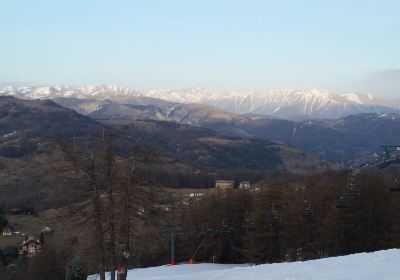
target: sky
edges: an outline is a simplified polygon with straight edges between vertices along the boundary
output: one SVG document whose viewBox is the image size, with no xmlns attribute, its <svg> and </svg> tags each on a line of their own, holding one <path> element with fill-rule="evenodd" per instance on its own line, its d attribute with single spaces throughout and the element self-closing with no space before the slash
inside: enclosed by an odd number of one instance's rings
<svg viewBox="0 0 400 280">
<path fill-rule="evenodd" d="M 143 90 L 166 88 L 174 89 L 201 86 L 216 90 L 259 90 L 275 88 L 315 88 L 340 92 L 358 92 L 371 93 L 383 97 L 400 98 L 400 0 L 359 1 L 355 0 L 263 0 L 180 0 L 104 1 L 100 0 L 36 1 L 2 0 L 0 7 L 0 83 L 25 83 L 33 85 L 45 85 L 64 84 L 76 86 L 91 84 L 117 84 Z"/>
</svg>

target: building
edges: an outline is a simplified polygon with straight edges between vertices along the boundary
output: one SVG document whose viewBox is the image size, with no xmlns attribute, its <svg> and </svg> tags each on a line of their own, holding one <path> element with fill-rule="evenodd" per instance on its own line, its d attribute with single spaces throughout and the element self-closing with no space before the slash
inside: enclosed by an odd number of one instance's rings
<svg viewBox="0 0 400 280">
<path fill-rule="evenodd" d="M 194 198 L 199 198 L 205 195 L 205 193 L 199 192 L 195 193 L 191 193 L 190 192 L 189 197 Z"/>
<path fill-rule="evenodd" d="M 41 245 L 40 241 L 36 239 L 32 236 L 29 236 L 28 239 L 24 240 L 22 243 L 20 253 L 22 254 L 26 254 L 29 256 L 34 256 L 41 251 Z"/>
<path fill-rule="evenodd" d="M 8 225 L 4 227 L 2 231 L 2 235 L 5 236 L 9 236 L 13 234 L 14 228 L 13 230 L 12 226 Z"/>
<path fill-rule="evenodd" d="M 187 206 L 188 205 L 204 200 L 205 196 L 205 193 L 199 192 L 195 192 L 197 193 L 191 193 L 185 196 L 182 202 L 183 204 Z"/>
<path fill-rule="evenodd" d="M 242 190 L 248 190 L 252 187 L 251 186 L 250 182 L 246 181 L 243 181 L 239 183 L 239 189 Z"/>
<path fill-rule="evenodd" d="M 215 187 L 218 189 L 226 190 L 229 189 L 233 189 L 234 187 L 234 181 L 230 180 L 219 180 L 215 181 Z"/>
<path fill-rule="evenodd" d="M 172 210 L 173 209 L 173 205 L 169 203 L 165 204 L 161 204 L 160 207 L 163 211 L 168 212 Z"/>
</svg>

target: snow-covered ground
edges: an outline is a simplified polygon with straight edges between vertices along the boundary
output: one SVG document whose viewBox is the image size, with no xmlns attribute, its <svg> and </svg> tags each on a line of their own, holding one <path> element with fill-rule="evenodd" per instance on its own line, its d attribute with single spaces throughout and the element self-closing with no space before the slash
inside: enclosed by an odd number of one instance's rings
<svg viewBox="0 0 400 280">
<path fill-rule="evenodd" d="M 218 280 L 259 280 L 340 280 L 400 280 L 400 249 L 391 249 L 393 250 L 380 251 L 372 253 L 364 253 L 345 256 L 303 262 L 272 264 L 259 265 L 255 266 L 243 265 L 201 264 L 168 266 L 164 266 L 130 270 L 128 274 L 128 280 Z M 88 279 L 97 279 L 93 276 Z"/>
</svg>

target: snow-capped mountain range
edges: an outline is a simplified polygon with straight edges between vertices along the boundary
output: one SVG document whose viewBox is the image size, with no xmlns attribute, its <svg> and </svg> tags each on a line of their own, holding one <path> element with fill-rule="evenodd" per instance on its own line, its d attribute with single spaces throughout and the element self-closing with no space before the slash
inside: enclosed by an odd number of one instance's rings
<svg viewBox="0 0 400 280">
<path fill-rule="evenodd" d="M 271 115 L 284 118 L 291 118 L 301 116 L 307 116 L 315 118 L 336 118 L 358 113 L 371 112 L 392 112 L 398 108 L 391 102 L 377 98 L 371 95 L 353 93 L 347 94 L 338 94 L 314 89 L 308 90 L 284 89 L 261 91 L 235 92 L 233 91 L 217 92 L 209 91 L 203 88 L 195 88 L 186 90 L 155 90 L 147 92 L 145 96 L 171 101 L 183 103 L 198 103 L 211 105 L 232 113 L 239 114 L 250 114 Z"/>
<path fill-rule="evenodd" d="M 84 86 L 79 88 L 75 88 L 70 86 L 56 85 L 58 86 L 50 86 L 28 87 L 19 87 L 7 86 L 0 89 L 0 95 L 9 95 L 24 99 L 40 99 L 63 98 L 93 99 L 101 100 L 108 99 L 115 97 L 123 97 L 138 96 L 139 92 L 134 91 L 134 90 L 116 85 L 92 86 Z"/>
<path fill-rule="evenodd" d="M 68 98 L 103 100 L 107 99 L 112 100 L 118 99 L 122 103 L 124 98 L 143 97 L 167 101 L 173 103 L 180 103 L 189 104 L 194 103 L 210 105 L 234 114 L 269 115 L 284 118 L 308 117 L 313 118 L 337 118 L 353 114 L 369 112 L 382 113 L 399 112 L 400 102 L 384 100 L 368 94 L 352 93 L 340 94 L 314 89 L 309 90 L 289 89 L 281 89 L 261 91 L 212 91 L 201 87 L 177 90 L 163 89 L 141 92 L 129 88 L 113 85 L 105 85 L 101 86 L 87 86 L 76 88 L 68 86 L 38 87 L 14 87 L 10 86 L 0 89 L 0 95 L 11 95 L 23 99 Z"/>
</svg>

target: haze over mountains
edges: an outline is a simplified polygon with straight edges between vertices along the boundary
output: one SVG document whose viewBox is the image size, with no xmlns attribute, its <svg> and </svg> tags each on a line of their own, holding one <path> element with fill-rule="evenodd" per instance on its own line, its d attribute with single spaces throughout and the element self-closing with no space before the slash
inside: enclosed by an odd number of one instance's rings
<svg viewBox="0 0 400 280">
<path fill-rule="evenodd" d="M 288 119 L 303 118 L 323 118 L 332 119 L 360 113 L 390 113 L 397 112 L 400 108 L 400 102 L 384 100 L 368 94 L 353 93 L 339 94 L 315 89 L 307 90 L 289 89 L 239 92 L 233 91 L 211 91 L 201 87 L 188 89 L 176 90 L 162 89 L 143 92 L 115 85 L 106 85 L 102 86 L 86 86 L 79 88 L 75 88 L 68 86 L 40 87 L 22 87 L 16 88 L 9 86 L 0 90 L 0 94 L 32 99 L 41 98 L 70 98 L 102 100 L 107 99 L 111 100 L 142 97 L 142 105 L 154 105 L 155 99 L 175 103 L 189 104 L 194 103 L 214 106 L 225 111 L 236 114 L 269 115 L 280 118 Z"/>
</svg>

